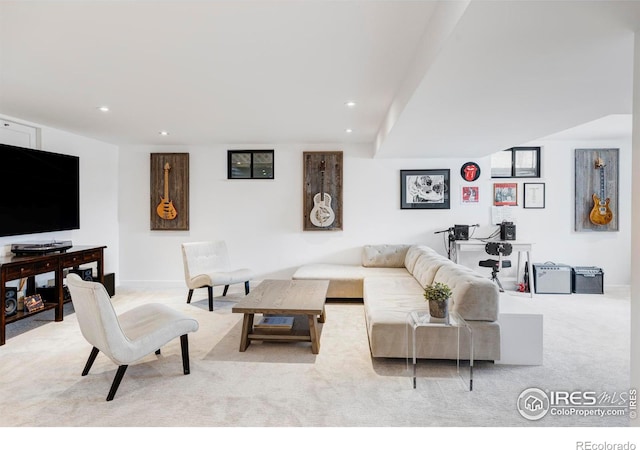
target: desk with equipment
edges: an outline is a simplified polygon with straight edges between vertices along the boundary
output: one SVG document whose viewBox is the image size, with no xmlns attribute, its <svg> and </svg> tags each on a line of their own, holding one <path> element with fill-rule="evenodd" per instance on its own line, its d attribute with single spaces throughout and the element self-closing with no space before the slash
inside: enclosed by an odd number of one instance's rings
<svg viewBox="0 0 640 450">
<path fill-rule="evenodd" d="M 513 252 L 517 252 L 518 254 L 516 272 L 516 276 L 519 281 L 524 278 L 520 276 L 521 272 L 521 263 L 522 253 L 525 253 L 527 266 L 531 268 L 531 260 L 532 244 L 533 243 L 513 240 L 504 241 L 500 240 L 482 239 L 472 239 L 468 240 L 457 240 L 454 242 L 455 250 L 454 262 L 459 263 L 459 252 L 471 252 L 486 253 L 485 250 L 487 243 L 499 243 L 510 244 Z M 533 295 L 533 288 L 531 286 L 529 291 L 531 298 Z"/>
<path fill-rule="evenodd" d="M 514 252 L 518 252 L 516 275 L 518 281 L 524 280 L 520 286 L 525 292 L 529 292 L 529 298 L 533 297 L 534 286 L 529 280 L 529 270 L 532 266 L 531 259 L 532 243 L 516 240 L 516 231 L 515 226 L 511 221 L 500 224 L 500 229 L 483 239 L 474 239 L 468 231 L 469 227 L 475 228 L 480 225 L 456 225 L 448 229 L 436 233 L 449 232 L 445 244 L 449 258 L 455 262 L 460 264 L 460 252 L 475 252 L 483 255 L 490 255 L 494 257 L 484 261 L 479 261 L 480 267 L 492 267 L 491 279 L 503 290 L 497 275 L 502 267 L 509 267 L 502 258 L 507 257 Z M 523 299 L 510 296 L 500 296 L 500 312 L 497 319 L 500 324 L 501 358 L 495 364 L 536 365 L 543 365 L 543 315 L 532 309 L 530 303 L 523 303 Z M 522 252 L 526 254 L 526 264 L 524 274 L 520 276 Z"/>
<path fill-rule="evenodd" d="M 455 225 L 448 229 L 435 232 L 435 234 L 446 233 L 445 240 L 445 245 L 449 259 L 460 264 L 459 252 L 473 252 L 482 253 L 496 257 L 479 262 L 479 266 L 492 268 L 491 278 L 498 286 L 501 292 L 505 292 L 497 275 L 501 269 L 511 267 L 511 260 L 502 260 L 514 252 L 518 253 L 516 276 L 517 283 L 520 292 L 529 292 L 533 298 L 533 290 L 530 285 L 529 278 L 529 272 L 531 268 L 531 259 L 532 243 L 516 240 L 516 227 L 514 223 L 503 221 L 495 232 L 485 238 L 473 238 L 473 233 L 468 232 L 471 227 L 474 231 L 480 224 L 470 225 Z M 522 277 L 520 276 L 521 270 L 521 261 L 523 251 L 526 255 L 526 263 Z"/>
</svg>

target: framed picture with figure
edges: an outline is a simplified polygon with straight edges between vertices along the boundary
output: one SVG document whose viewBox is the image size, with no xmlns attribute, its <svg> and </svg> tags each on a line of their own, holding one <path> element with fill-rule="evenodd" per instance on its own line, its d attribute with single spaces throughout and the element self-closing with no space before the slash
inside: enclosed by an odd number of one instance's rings
<svg viewBox="0 0 640 450">
<path fill-rule="evenodd" d="M 401 195 L 401 209 L 450 209 L 450 169 L 440 169 L 438 170 L 401 170 L 401 181 L 400 185 Z"/>
<path fill-rule="evenodd" d="M 494 206 L 518 206 L 517 197 L 517 183 L 494 183 Z"/>
<path fill-rule="evenodd" d="M 461 204 L 477 204 L 479 201 L 479 186 L 462 186 L 461 191 Z"/>
</svg>

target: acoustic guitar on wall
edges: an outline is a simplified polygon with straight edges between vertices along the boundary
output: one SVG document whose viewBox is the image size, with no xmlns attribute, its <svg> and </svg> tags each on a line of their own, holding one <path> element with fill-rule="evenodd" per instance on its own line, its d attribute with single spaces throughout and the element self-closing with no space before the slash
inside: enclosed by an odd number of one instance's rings
<svg viewBox="0 0 640 450">
<path fill-rule="evenodd" d="M 332 225 L 335 220 L 335 214 L 331 206 L 332 199 L 330 195 L 324 192 L 324 176 L 326 167 L 326 163 L 322 159 L 320 170 L 321 168 L 321 192 L 315 194 L 313 198 L 314 206 L 310 213 L 310 222 L 317 227 L 326 228 Z"/>
<path fill-rule="evenodd" d="M 591 222 L 596 225 L 605 225 L 611 222 L 613 218 L 613 214 L 609 206 L 610 202 L 610 198 L 605 197 L 605 177 L 604 173 L 605 165 L 603 161 L 600 157 L 597 157 L 595 163 L 595 169 L 599 170 L 600 186 L 600 195 L 594 193 L 592 196 L 594 204 L 589 216 Z"/>
<path fill-rule="evenodd" d="M 157 213 L 162 219 L 171 220 L 175 219 L 177 216 L 177 212 L 171 200 L 169 200 L 169 172 L 171 168 L 170 164 L 167 162 L 164 166 L 164 195 L 161 201 L 158 205 L 156 211 Z"/>
</svg>

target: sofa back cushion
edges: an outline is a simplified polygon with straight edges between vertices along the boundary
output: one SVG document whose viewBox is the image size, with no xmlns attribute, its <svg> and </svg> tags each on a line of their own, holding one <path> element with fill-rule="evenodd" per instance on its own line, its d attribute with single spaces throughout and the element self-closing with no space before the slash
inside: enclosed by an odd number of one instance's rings
<svg viewBox="0 0 640 450">
<path fill-rule="evenodd" d="M 420 255 L 415 264 L 412 275 L 420 284 L 423 288 L 433 283 L 436 274 L 443 265 L 455 265 L 455 263 L 435 252 L 431 253 L 424 253 Z"/>
<path fill-rule="evenodd" d="M 405 245 L 401 244 L 397 245 L 390 245 L 364 245 L 362 253 L 362 265 L 365 267 L 381 267 L 400 268 L 404 267 L 405 257 L 410 245 Z"/>
<path fill-rule="evenodd" d="M 449 262 L 450 260 L 431 248 L 425 245 L 412 245 L 407 252 L 404 263 L 405 267 L 413 276 L 419 261 L 420 261 L 423 266 L 433 263 Z M 427 283 L 430 284 L 431 280 Z"/>
<path fill-rule="evenodd" d="M 496 321 L 498 317 L 499 307 L 499 292 L 495 283 L 470 269 L 458 264 L 451 263 L 441 265 L 435 275 L 433 281 L 447 284 L 452 289 L 452 309 L 466 320 Z"/>
<path fill-rule="evenodd" d="M 405 268 L 409 271 L 409 273 L 413 274 L 414 268 L 417 261 L 422 255 L 427 254 L 431 254 L 436 252 L 429 247 L 425 245 L 413 245 L 407 251 L 404 263 Z"/>
</svg>

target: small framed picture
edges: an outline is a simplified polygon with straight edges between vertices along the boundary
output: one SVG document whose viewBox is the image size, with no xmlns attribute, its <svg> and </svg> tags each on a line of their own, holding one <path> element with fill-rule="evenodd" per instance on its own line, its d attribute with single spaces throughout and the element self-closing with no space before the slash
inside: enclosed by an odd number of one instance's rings
<svg viewBox="0 0 640 450">
<path fill-rule="evenodd" d="M 24 298 L 24 307 L 27 312 L 32 312 L 37 311 L 45 307 L 42 299 L 40 294 L 34 294 L 36 295 L 29 296 Z"/>
<path fill-rule="evenodd" d="M 523 207 L 526 208 L 537 209 L 541 209 L 545 208 L 545 183 L 524 183 L 524 200 Z"/>
<path fill-rule="evenodd" d="M 479 186 L 462 186 L 461 191 L 461 203 L 466 204 L 477 204 L 479 201 Z"/>
<path fill-rule="evenodd" d="M 450 209 L 450 169 L 443 169 L 441 170 L 401 170 L 401 209 Z"/>
<path fill-rule="evenodd" d="M 494 206 L 517 206 L 517 183 L 494 183 Z"/>
</svg>

